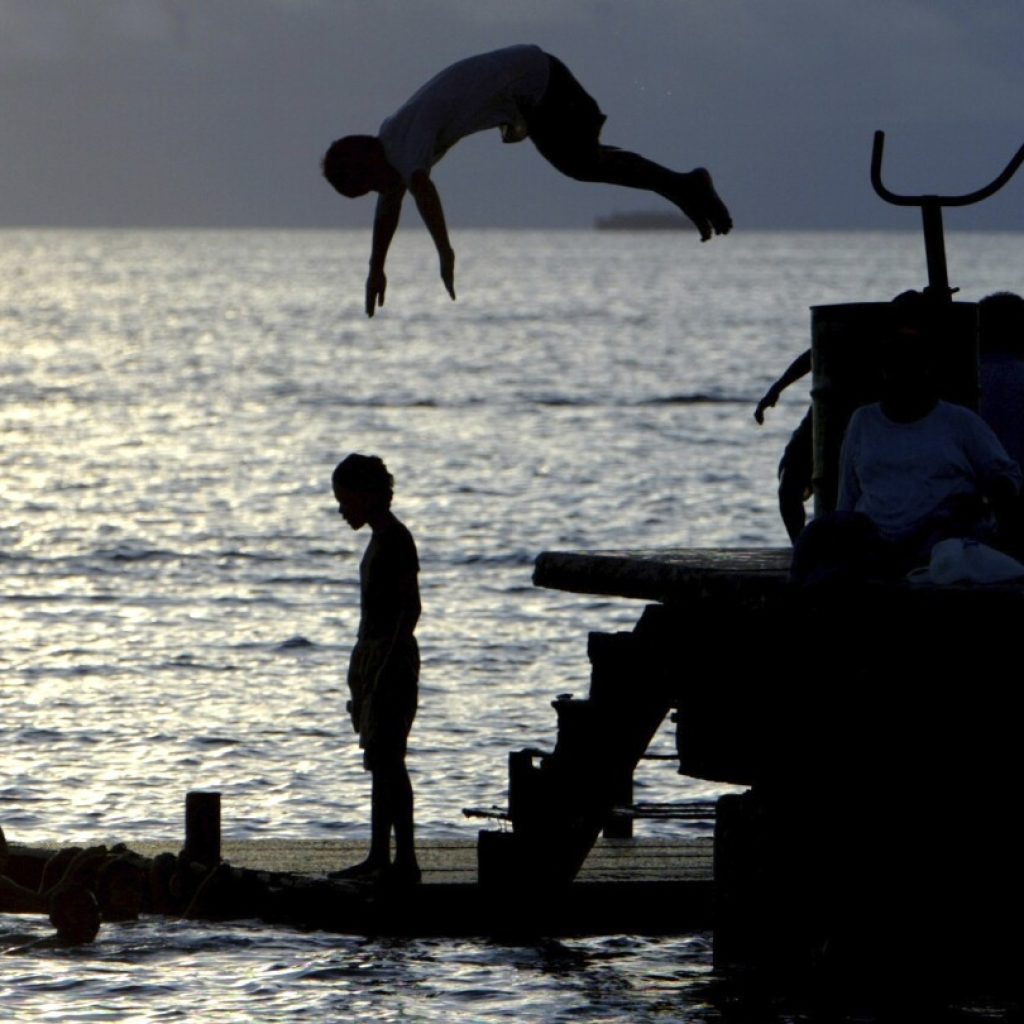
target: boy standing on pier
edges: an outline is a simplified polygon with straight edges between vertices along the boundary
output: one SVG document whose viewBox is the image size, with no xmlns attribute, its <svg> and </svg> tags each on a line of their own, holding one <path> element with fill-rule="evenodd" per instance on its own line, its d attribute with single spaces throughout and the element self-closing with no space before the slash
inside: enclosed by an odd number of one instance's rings
<svg viewBox="0 0 1024 1024">
<path fill-rule="evenodd" d="M 416 883 L 421 876 L 414 848 L 413 792 L 405 762 L 407 737 L 417 710 L 419 655 L 414 632 L 421 610 L 417 576 L 419 567 L 416 545 L 410 532 L 391 511 L 393 480 L 381 458 L 352 453 L 335 468 L 331 482 L 340 513 L 354 531 L 369 524 L 372 534 L 360 564 L 360 622 L 357 642 L 351 654 L 348 677 L 351 699 L 347 706 L 362 749 L 365 769 L 371 773 L 371 846 L 366 860 L 332 875 L 337 878 L 372 878 L 401 883 Z M 390 835 L 394 830 L 396 853 L 394 864 L 390 858 Z"/>
<path fill-rule="evenodd" d="M 373 191 L 378 192 L 365 306 L 368 317 L 384 302 L 386 283 L 384 265 L 406 191 L 410 191 L 438 252 L 442 282 L 454 300 L 454 252 L 449 242 L 441 199 L 429 176 L 433 166 L 460 139 L 479 131 L 500 127 L 503 142 L 514 143 L 529 137 L 542 156 L 559 171 L 576 180 L 611 184 L 652 191 L 677 206 L 695 225 L 703 241 L 731 230 L 732 220 L 704 168 L 678 173 L 629 151 L 602 144 L 599 137 L 606 116 L 562 62 L 534 45 L 516 45 L 463 59 L 438 73 L 381 125 L 377 136 L 351 135 L 332 142 L 322 162 L 324 176 L 339 194 L 352 199 Z"/>
</svg>

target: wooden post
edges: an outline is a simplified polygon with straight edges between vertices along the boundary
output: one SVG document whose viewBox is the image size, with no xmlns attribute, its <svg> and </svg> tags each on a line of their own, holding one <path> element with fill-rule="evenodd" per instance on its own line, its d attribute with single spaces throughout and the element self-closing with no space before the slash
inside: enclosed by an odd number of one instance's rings
<svg viewBox="0 0 1024 1024">
<path fill-rule="evenodd" d="M 217 865 L 221 859 L 221 794 L 217 792 L 190 791 L 186 794 L 185 813 L 185 844 L 183 852 L 185 859 L 207 865 Z"/>
</svg>

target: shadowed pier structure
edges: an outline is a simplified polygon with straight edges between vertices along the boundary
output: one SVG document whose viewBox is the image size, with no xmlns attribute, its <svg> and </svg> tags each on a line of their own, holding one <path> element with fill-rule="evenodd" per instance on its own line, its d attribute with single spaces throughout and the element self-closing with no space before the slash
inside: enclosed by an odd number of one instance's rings
<svg viewBox="0 0 1024 1024">
<path fill-rule="evenodd" d="M 616 800 L 615 794 L 665 715 L 675 713 L 680 774 L 749 787 L 717 801 L 714 857 L 715 960 L 804 970 L 825 963 L 836 972 L 922 973 L 1015 985 L 1019 974 L 1022 846 L 1017 825 L 1021 771 L 1015 694 L 1024 588 L 1018 585 L 946 586 L 881 583 L 806 591 L 787 585 L 788 550 L 545 552 L 536 561 L 534 582 L 542 587 L 648 601 L 631 633 L 590 634 L 591 695 L 570 713 L 559 707 L 559 741 L 548 756 L 523 752 L 510 758 L 510 834 L 481 836 L 482 878 L 544 892 L 572 879 Z"/>
<path fill-rule="evenodd" d="M 512 751 L 505 831 L 484 830 L 478 839 L 422 842 L 423 884 L 401 889 L 329 880 L 327 872 L 359 859 L 364 845 L 326 840 L 221 840 L 209 820 L 193 820 L 182 860 L 203 858 L 177 905 L 159 910 L 197 918 L 240 919 L 358 934 L 433 935 L 576 935 L 624 932 L 658 934 L 714 928 L 715 961 L 797 969 L 827 962 L 832 969 L 885 977 L 885 971 L 1016 984 L 1020 959 L 1019 729 L 1015 712 L 1016 624 L 1024 611 L 1022 587 L 870 585 L 841 592 L 806 593 L 787 586 L 788 552 L 771 550 L 548 552 L 537 558 L 535 579 L 540 586 L 647 601 L 632 632 L 591 635 L 586 645 L 593 667 L 589 698 L 554 700 L 560 726 L 554 751 Z M 675 716 L 680 773 L 744 788 L 717 801 L 714 839 L 601 839 L 639 758 L 667 713 Z M 49 851 L 12 847 L 8 872 L 33 886 Z M 177 853 L 178 843 L 133 843 L 144 859 Z"/>
<path fill-rule="evenodd" d="M 744 608 L 758 614 L 765 603 L 784 593 L 789 554 L 779 549 L 627 552 L 546 552 L 537 559 L 534 576 L 536 585 L 580 593 L 639 598 L 660 603 L 646 607 L 633 632 L 589 633 L 587 651 L 592 667 L 589 698 L 560 697 L 552 703 L 558 716 L 558 741 L 550 753 L 529 748 L 511 753 L 509 760 L 509 832 L 483 832 L 480 838 L 481 883 L 521 887 L 525 897 L 571 883 L 596 839 L 622 804 L 630 802 L 632 775 L 666 716 L 686 698 L 717 694 L 718 660 L 734 643 L 709 631 L 722 631 Z M 748 778 L 734 764 L 720 771 L 699 761 L 719 747 L 712 734 L 678 750 L 687 763 L 679 771 L 702 778 L 747 784 Z M 700 728 L 719 729 L 713 715 L 701 719 Z M 678 719 L 682 733 L 693 719 L 688 715 Z M 686 686 L 692 672 L 699 685 Z"/>
</svg>

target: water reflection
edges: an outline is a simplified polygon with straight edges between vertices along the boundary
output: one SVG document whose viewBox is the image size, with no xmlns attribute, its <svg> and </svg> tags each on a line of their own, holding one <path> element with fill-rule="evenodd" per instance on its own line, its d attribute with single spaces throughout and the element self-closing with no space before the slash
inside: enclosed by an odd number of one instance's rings
<svg viewBox="0 0 1024 1024">
<path fill-rule="evenodd" d="M 710 973 L 708 939 L 698 936 L 669 940 L 638 939 L 545 941 L 518 946 L 482 941 L 374 940 L 318 935 L 296 935 L 241 923 L 226 927 L 146 918 L 132 924 L 105 925 L 95 946 L 6 958 L 4 1006 L 10 1020 L 38 1020 L 41 1013 L 55 1012 L 67 1020 L 175 1019 L 187 1005 L 191 1019 L 218 1022 L 251 1020 L 257 1011 L 261 1020 L 381 1019 L 385 1020 L 637 1020 L 713 1021 L 693 987 Z M 2 931 L 12 918 L 0 917 Z"/>
<path fill-rule="evenodd" d="M 410 232 L 392 258 L 396 302 L 369 325 L 358 301 L 338 300 L 338 275 L 362 281 L 365 241 L 326 232 L 24 232 L 3 232 L 0 261 L 0 469 L 4 482 L 0 520 L 0 730 L 4 827 L 12 841 L 108 842 L 180 838 L 183 793 L 192 788 L 221 789 L 228 836 L 363 837 L 367 783 L 344 721 L 343 668 L 356 623 L 353 543 L 340 536 L 326 481 L 339 449 L 381 452 L 402 483 L 401 509 L 421 545 L 423 697 L 410 752 L 421 835 L 470 835 L 460 808 L 505 802 L 507 750 L 553 742 L 552 696 L 587 689 L 586 631 L 630 629 L 637 605 L 532 589 L 531 560 L 543 548 L 784 544 L 774 500 L 775 462 L 806 397 L 795 395 L 760 432 L 750 423 L 750 405 L 808 338 L 808 304 L 883 299 L 918 284 L 919 236 L 749 234 L 717 252 L 681 253 L 675 238 L 628 240 L 576 233 L 464 233 L 465 295 L 454 307 L 422 270 L 430 240 Z M 699 990 L 710 969 L 704 939 L 591 941 L 516 948 L 483 943 L 378 945 L 350 939 L 151 921 L 105 929 L 95 950 L 7 962 L 0 981 L 9 1018 L 252 1020 L 342 1019 L 371 1002 L 375 1019 L 718 1019 Z M 958 236 L 964 297 L 1017 286 L 1022 238 Z M 650 801 L 715 792 L 656 764 L 639 781 Z"/>
</svg>

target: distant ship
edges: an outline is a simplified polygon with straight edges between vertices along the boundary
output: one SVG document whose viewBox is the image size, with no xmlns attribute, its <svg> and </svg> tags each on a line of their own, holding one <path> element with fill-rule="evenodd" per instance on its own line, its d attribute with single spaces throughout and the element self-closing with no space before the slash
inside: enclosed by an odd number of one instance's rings
<svg viewBox="0 0 1024 1024">
<path fill-rule="evenodd" d="M 604 217 L 597 217 L 595 227 L 600 230 L 625 230 L 636 231 L 689 229 L 691 225 L 681 214 L 657 211 L 637 211 L 633 212 L 616 212 Z"/>
</svg>

